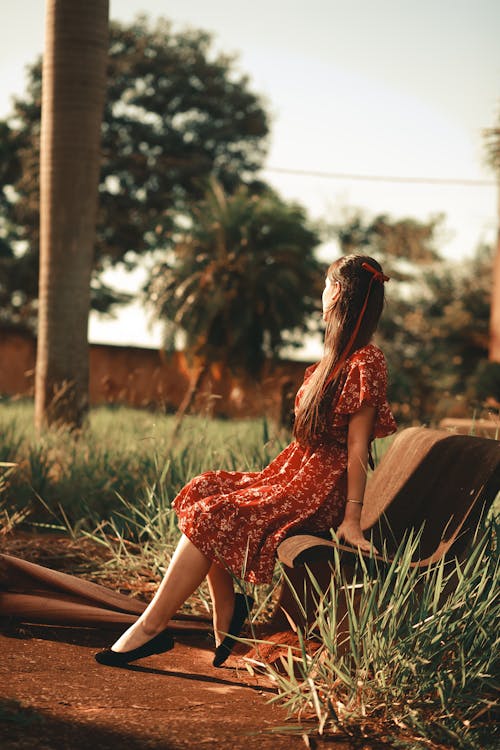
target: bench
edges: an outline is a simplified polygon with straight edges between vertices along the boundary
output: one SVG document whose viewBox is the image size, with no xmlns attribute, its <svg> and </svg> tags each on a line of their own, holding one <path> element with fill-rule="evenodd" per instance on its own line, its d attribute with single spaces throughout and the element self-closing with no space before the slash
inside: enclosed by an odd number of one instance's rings
<svg viewBox="0 0 500 750">
<path fill-rule="evenodd" d="M 368 481 L 361 519 L 362 529 L 383 555 L 373 555 L 382 565 L 387 563 L 411 529 L 422 531 L 412 564 L 424 567 L 447 555 L 462 560 L 473 542 L 474 534 L 482 516 L 489 508 L 500 490 L 500 442 L 491 439 L 450 433 L 416 426 L 400 432 Z M 330 583 L 332 573 L 329 564 L 335 548 L 342 557 L 342 567 L 348 578 L 358 559 L 358 551 L 333 541 L 330 532 L 323 536 L 295 535 L 284 540 L 278 548 L 278 556 L 286 574 L 269 628 L 270 633 L 286 630 L 292 625 L 303 626 L 313 620 L 317 595 L 312 587 L 306 565 L 324 592 Z"/>
</svg>

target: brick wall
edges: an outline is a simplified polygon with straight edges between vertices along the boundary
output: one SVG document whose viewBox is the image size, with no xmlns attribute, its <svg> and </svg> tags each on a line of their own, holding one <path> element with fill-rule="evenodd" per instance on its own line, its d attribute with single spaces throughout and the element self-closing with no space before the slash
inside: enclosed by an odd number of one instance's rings
<svg viewBox="0 0 500 750">
<path fill-rule="evenodd" d="M 176 411 L 189 386 L 189 371 L 186 359 L 182 352 L 167 356 L 157 350 L 134 347 L 103 345 L 90 345 L 90 401 L 92 405 L 109 403 L 122 404 L 143 408 L 159 408 L 165 411 Z M 266 415 L 285 422 L 295 393 L 301 382 L 306 363 L 284 360 L 275 365 L 267 362 L 258 382 L 247 376 L 237 376 L 217 364 L 213 364 L 203 383 L 195 405 L 196 410 L 218 416 L 237 417 Z M 31 335 L 19 331 L 0 330 L 0 394 L 7 396 L 33 396 L 36 341 Z"/>
</svg>

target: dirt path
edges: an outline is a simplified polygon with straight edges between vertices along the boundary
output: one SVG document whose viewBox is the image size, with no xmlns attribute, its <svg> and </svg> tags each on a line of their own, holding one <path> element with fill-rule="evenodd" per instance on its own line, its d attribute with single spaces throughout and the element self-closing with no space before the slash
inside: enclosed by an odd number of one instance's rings
<svg viewBox="0 0 500 750">
<path fill-rule="evenodd" d="M 93 652 L 109 643 L 110 635 L 88 630 L 34 626 L 21 626 L 0 635 L 0 746 L 5 750 L 86 750 L 90 747 L 102 750 L 124 746 L 129 750 L 201 748 L 227 750 L 304 750 L 305 745 L 300 736 L 274 735 L 269 731 L 285 723 L 285 711 L 266 701 L 275 693 L 263 679 L 253 677 L 233 659 L 222 670 L 211 667 L 211 652 L 205 644 L 185 636 L 169 654 L 153 656 L 127 669 L 106 668 L 93 660 Z"/>
<path fill-rule="evenodd" d="M 0 612 L 0 749 L 5 750 L 112 750 L 123 747 L 127 750 L 183 750 L 187 748 L 214 750 L 304 750 L 307 745 L 298 733 L 289 733 L 295 721 L 287 721 L 285 709 L 268 701 L 276 692 L 264 677 L 251 677 L 241 659 L 233 656 L 221 670 L 212 667 L 212 649 L 208 639 L 187 635 L 177 636 L 175 649 L 165 654 L 149 657 L 126 669 L 108 668 L 96 663 L 92 654 L 114 641 L 114 633 L 106 630 L 27 625 L 2 621 Z M 17 534 L 3 540 L 4 551 L 61 570 L 80 573 L 80 568 L 93 552 L 64 538 Z M 310 740 L 310 747 L 319 750 L 388 750 L 388 745 L 363 742 L 352 744 L 337 737 Z M 289 730 L 276 733 L 285 723 Z"/>
</svg>

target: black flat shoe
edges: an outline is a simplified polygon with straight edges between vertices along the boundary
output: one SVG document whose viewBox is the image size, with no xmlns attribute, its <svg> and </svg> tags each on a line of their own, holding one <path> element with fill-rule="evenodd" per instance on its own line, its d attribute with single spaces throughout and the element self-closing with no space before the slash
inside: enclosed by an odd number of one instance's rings
<svg viewBox="0 0 500 750">
<path fill-rule="evenodd" d="M 228 631 L 228 634 L 221 643 L 215 650 L 213 662 L 213 667 L 220 667 L 227 659 L 231 653 L 236 643 L 235 637 L 239 635 L 247 617 L 252 609 L 254 602 L 253 598 L 237 593 L 235 596 L 234 610 Z"/>
<path fill-rule="evenodd" d="M 174 646 L 174 639 L 167 630 L 163 631 L 139 647 L 128 651 L 119 652 L 108 649 L 98 652 L 94 657 L 97 662 L 109 666 L 124 666 L 130 662 L 155 654 L 159 654 L 171 650 Z"/>
</svg>

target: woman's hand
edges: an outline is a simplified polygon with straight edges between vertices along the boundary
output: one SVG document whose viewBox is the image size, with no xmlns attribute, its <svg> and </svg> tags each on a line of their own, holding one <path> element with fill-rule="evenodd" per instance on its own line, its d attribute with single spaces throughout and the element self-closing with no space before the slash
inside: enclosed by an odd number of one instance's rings
<svg viewBox="0 0 500 750">
<path fill-rule="evenodd" d="M 358 547 L 363 551 L 368 553 L 372 551 L 378 555 L 377 549 L 365 537 L 361 529 L 359 522 L 347 520 L 344 520 L 338 528 L 337 527 L 336 534 L 340 542 L 343 541 L 354 547 Z"/>
</svg>

